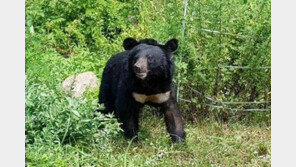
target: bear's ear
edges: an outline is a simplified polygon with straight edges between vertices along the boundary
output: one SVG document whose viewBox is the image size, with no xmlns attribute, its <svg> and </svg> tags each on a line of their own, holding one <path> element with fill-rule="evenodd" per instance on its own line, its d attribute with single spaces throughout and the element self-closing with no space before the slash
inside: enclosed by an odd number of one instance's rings
<svg viewBox="0 0 296 167">
<path fill-rule="evenodd" d="M 135 46 L 139 44 L 139 42 L 133 38 L 129 38 L 131 37 L 127 38 L 126 38 L 123 43 L 123 46 L 125 50 L 130 50 Z"/>
<path fill-rule="evenodd" d="M 178 40 L 174 38 L 170 40 L 164 45 L 166 49 L 167 49 L 172 52 L 174 52 L 178 47 Z"/>
</svg>

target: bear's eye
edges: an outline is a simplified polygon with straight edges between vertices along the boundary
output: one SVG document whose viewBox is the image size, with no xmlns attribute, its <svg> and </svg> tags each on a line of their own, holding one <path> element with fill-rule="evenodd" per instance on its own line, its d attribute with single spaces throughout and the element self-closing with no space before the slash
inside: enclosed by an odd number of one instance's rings
<svg viewBox="0 0 296 167">
<path fill-rule="evenodd" d="M 148 62 L 149 61 L 153 60 L 152 59 L 152 55 L 147 55 Z"/>
</svg>

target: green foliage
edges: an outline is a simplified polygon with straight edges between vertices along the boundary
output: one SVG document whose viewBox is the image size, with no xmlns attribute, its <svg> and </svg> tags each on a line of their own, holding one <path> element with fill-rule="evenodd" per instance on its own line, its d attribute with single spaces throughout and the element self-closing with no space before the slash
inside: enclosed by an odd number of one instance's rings
<svg viewBox="0 0 296 167">
<path fill-rule="evenodd" d="M 186 14 L 184 18 L 184 2 L 179 0 L 143 1 L 90 0 L 86 1 L 74 0 L 50 1 L 44 0 L 32 1 L 28 0 L 26 4 L 26 34 L 39 39 L 46 47 L 54 50 L 63 56 L 73 59 L 78 55 L 82 54 L 94 60 L 88 64 L 96 68 L 92 68 L 100 77 L 103 66 L 108 58 L 113 54 L 122 51 L 122 40 L 126 37 L 130 36 L 138 38 L 154 38 L 164 43 L 170 38 L 174 37 L 180 39 L 180 48 L 175 54 L 177 68 L 175 81 L 180 89 L 180 97 L 184 99 L 193 100 L 193 104 L 184 104 L 184 111 L 189 112 L 190 108 L 197 107 L 202 114 L 208 113 L 209 108 L 204 104 L 209 103 L 201 97 L 197 97 L 187 86 L 192 87 L 206 95 L 222 101 L 270 101 L 269 94 L 271 89 L 270 84 L 270 69 L 257 69 L 257 67 L 270 66 L 271 62 L 270 36 L 271 28 L 271 14 L 270 1 L 261 0 L 239 1 L 234 0 L 217 2 L 205 0 L 197 1 L 189 1 L 186 10 Z M 227 69 L 223 66 L 247 66 L 256 69 Z M 237 108 L 251 107 L 241 105 Z M 250 108 L 259 108 L 263 106 L 254 106 Z M 77 63 L 85 63 L 85 58 L 83 61 Z M 184 28 L 184 36 L 181 35 Z"/>
<path fill-rule="evenodd" d="M 96 100 L 78 99 L 67 97 L 59 90 L 55 90 L 49 89 L 46 85 L 34 84 L 30 83 L 26 78 L 26 85 L 25 90 L 26 94 L 25 105 L 26 117 L 25 121 L 26 137 L 26 144 L 31 144 L 35 142 L 44 142 L 60 144 L 70 143 L 74 144 L 81 140 L 87 142 L 106 139 L 113 135 L 117 135 L 120 130 L 119 125 L 115 118 L 111 115 L 106 117 L 98 113 L 94 118 L 97 101 Z"/>
<path fill-rule="evenodd" d="M 249 113 L 218 109 L 213 110 L 207 105 L 213 102 L 203 98 L 207 96 L 222 101 L 269 101 L 271 92 L 270 75 L 270 69 L 260 69 L 256 67 L 271 66 L 271 50 L 270 46 L 271 38 L 271 11 L 270 0 L 232 0 L 212 1 L 208 0 L 188 1 L 186 13 L 184 18 L 184 0 L 178 0 L 126 1 L 120 0 L 26 0 L 25 14 L 26 50 L 25 60 L 26 80 L 26 100 L 25 104 L 26 114 L 25 130 L 26 138 L 26 165 L 31 166 L 120 166 L 124 165 L 129 166 L 174 166 L 179 165 L 198 166 L 229 166 L 235 164 L 239 166 L 270 166 L 270 129 L 265 126 L 270 124 L 270 113 L 258 112 Z M 174 82 L 180 90 L 180 98 L 191 101 L 191 103 L 180 101 L 180 107 L 186 120 L 188 136 L 186 145 L 178 146 L 171 146 L 164 126 L 155 115 L 144 114 L 139 136 L 144 142 L 129 145 L 120 133 L 119 125 L 112 115 L 104 116 L 99 114 L 94 117 L 97 101 L 98 90 L 87 91 L 81 99 L 71 98 L 64 93 L 61 88 L 62 81 L 69 76 L 87 71 L 93 71 L 100 80 L 106 61 L 114 54 L 123 50 L 122 42 L 125 37 L 146 38 L 154 38 L 163 43 L 172 38 L 177 38 L 180 42 L 179 48 L 175 54 L 177 70 Z M 270 105 L 258 104 L 225 106 L 232 108 L 270 108 Z M 231 120 L 228 125 L 215 122 L 205 123 L 204 120 L 212 120 L 213 117 L 219 120 Z M 223 66 L 247 66 L 251 69 L 228 69 Z M 189 86 L 202 93 L 201 95 L 190 89 Z M 243 120 L 241 125 L 237 124 L 237 120 Z M 188 123 L 198 121 L 198 125 Z"/>
<path fill-rule="evenodd" d="M 49 0 L 40 1 L 34 1 L 28 0 L 26 3 L 26 28 L 35 31 L 33 32 L 43 34 L 43 40 L 46 41 L 47 45 L 52 47 L 65 56 L 69 56 L 75 47 L 83 47 L 95 51 L 101 48 L 110 54 L 108 51 L 114 48 L 115 44 L 112 43 L 118 40 L 120 34 L 130 28 L 131 22 L 134 21 L 125 17 L 135 17 L 136 9 L 130 10 L 132 4 L 125 3 L 112 0 L 90 0 L 86 1 L 76 0 L 75 1 L 63 0 L 47 1 Z"/>
<path fill-rule="evenodd" d="M 219 123 L 211 121 L 205 121 L 198 124 L 189 124 L 186 126 L 187 136 L 187 140 L 185 144 L 177 145 L 172 145 L 169 140 L 168 135 L 163 124 L 163 119 L 145 111 L 141 117 L 141 128 L 139 141 L 136 143 L 131 143 L 123 138 L 117 138 L 113 137 L 103 143 L 90 142 L 73 145 L 66 144 L 62 145 L 55 144 L 55 145 L 42 144 L 26 145 L 26 165 L 29 166 L 148 166 L 231 166 L 234 164 L 237 166 L 270 166 L 271 145 L 270 138 L 270 128 L 265 126 L 261 127 L 254 125 L 244 125 L 240 123 Z"/>
</svg>

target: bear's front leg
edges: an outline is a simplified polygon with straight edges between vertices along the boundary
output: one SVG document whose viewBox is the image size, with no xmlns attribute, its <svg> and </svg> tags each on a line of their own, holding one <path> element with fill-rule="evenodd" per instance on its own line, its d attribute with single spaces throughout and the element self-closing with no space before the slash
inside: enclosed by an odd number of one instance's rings
<svg viewBox="0 0 296 167">
<path fill-rule="evenodd" d="M 124 98 L 119 98 L 116 102 L 116 110 L 115 114 L 116 114 L 120 122 L 122 123 L 121 128 L 123 129 L 125 137 L 129 139 L 136 138 L 133 140 L 137 140 L 137 134 L 139 127 L 138 122 L 139 124 L 139 113 L 141 109 L 142 106 L 139 105 L 130 98 L 128 97 L 122 97 Z"/>
<path fill-rule="evenodd" d="M 123 129 L 125 137 L 129 139 L 136 138 L 133 140 L 137 140 L 137 135 L 139 127 L 138 123 L 139 115 L 138 111 L 134 111 L 134 113 L 131 113 L 130 116 L 125 115 L 124 118 L 122 116 L 121 121 L 122 123 L 121 128 Z"/>
<path fill-rule="evenodd" d="M 184 141 L 185 139 L 186 134 L 184 130 L 184 124 L 182 120 L 181 115 L 178 109 L 177 103 L 175 99 L 171 99 L 164 103 L 164 104 L 161 109 L 161 110 L 164 114 L 165 123 L 167 128 L 167 130 L 169 133 L 173 142 L 176 143 Z"/>
</svg>

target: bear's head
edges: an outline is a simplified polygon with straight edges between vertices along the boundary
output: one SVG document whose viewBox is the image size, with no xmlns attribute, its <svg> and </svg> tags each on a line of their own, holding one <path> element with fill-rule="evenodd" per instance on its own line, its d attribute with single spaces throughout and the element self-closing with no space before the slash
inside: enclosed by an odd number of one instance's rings
<svg viewBox="0 0 296 167">
<path fill-rule="evenodd" d="M 178 39 L 172 39 L 167 42 L 163 45 L 158 43 L 155 39 L 145 39 L 138 41 L 132 38 L 126 38 L 123 43 L 123 47 L 129 52 L 129 67 L 133 72 L 137 78 L 144 80 L 147 78 L 159 80 L 160 79 L 166 79 L 172 76 L 174 71 L 174 63 L 172 58 L 172 54 L 178 47 Z"/>
</svg>

